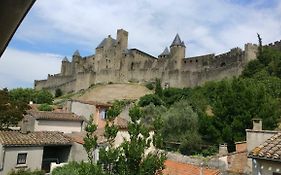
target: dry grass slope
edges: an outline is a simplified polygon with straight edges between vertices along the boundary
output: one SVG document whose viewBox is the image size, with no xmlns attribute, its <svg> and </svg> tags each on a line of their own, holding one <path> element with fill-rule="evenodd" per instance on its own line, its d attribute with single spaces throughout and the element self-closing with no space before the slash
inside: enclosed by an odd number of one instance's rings
<svg viewBox="0 0 281 175">
<path fill-rule="evenodd" d="M 148 89 L 144 86 L 139 84 L 135 84 L 129 83 L 131 84 L 114 84 L 102 85 L 98 85 L 85 91 L 85 93 L 78 97 L 73 97 L 73 99 L 83 100 L 90 101 L 107 102 L 111 102 L 115 100 L 128 99 L 137 99 L 147 94 L 149 94 L 153 92 Z"/>
</svg>

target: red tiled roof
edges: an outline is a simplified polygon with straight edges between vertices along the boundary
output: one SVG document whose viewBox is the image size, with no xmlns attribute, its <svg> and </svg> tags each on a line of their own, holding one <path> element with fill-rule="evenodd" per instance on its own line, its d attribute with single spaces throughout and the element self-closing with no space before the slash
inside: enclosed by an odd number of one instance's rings
<svg viewBox="0 0 281 175">
<path fill-rule="evenodd" d="M 80 144 L 83 144 L 84 142 L 83 138 L 86 136 L 86 132 L 77 132 L 73 133 L 65 134 L 67 136 L 70 138 L 71 138 L 72 141 Z M 107 141 L 105 137 L 104 136 L 104 129 L 97 129 L 94 133 L 94 135 L 96 135 L 98 139 L 97 142 L 100 143 L 105 143 Z"/>
<path fill-rule="evenodd" d="M 128 127 L 128 121 L 127 120 L 120 117 L 116 117 L 114 121 L 115 125 L 120 129 L 127 129 Z"/>
<path fill-rule="evenodd" d="M 275 161 L 281 161 L 281 133 L 278 133 L 276 134 L 267 140 L 262 144 L 259 146 L 255 148 L 250 152 L 248 156 L 254 158 L 267 159 Z"/>
<path fill-rule="evenodd" d="M 166 175 L 200 175 L 200 167 L 198 166 L 186 163 L 175 162 L 175 161 L 170 160 L 166 160 L 165 163 L 166 168 L 164 169 L 163 174 Z M 204 175 L 218 175 L 220 174 L 219 170 L 206 168 L 202 168 L 202 171 Z"/>
<path fill-rule="evenodd" d="M 43 111 L 37 111 L 31 110 L 27 112 L 30 116 L 34 117 L 38 120 L 51 120 L 68 121 L 83 121 L 83 118 L 78 116 L 77 115 L 73 113 L 63 112 L 59 112 Z"/>
<path fill-rule="evenodd" d="M 76 102 L 82 103 L 86 104 L 98 106 L 111 107 L 112 105 L 113 104 L 99 102 L 95 101 L 91 101 L 77 100 L 75 99 L 74 101 L 74 99 L 71 101 Z"/>
<path fill-rule="evenodd" d="M 24 134 L 18 131 L 0 131 L 0 144 L 10 146 L 23 146 L 42 145 L 69 145 L 70 143 L 70 139 L 65 136 L 64 136 L 62 132 L 45 131 L 35 132 L 31 132 Z"/>
</svg>

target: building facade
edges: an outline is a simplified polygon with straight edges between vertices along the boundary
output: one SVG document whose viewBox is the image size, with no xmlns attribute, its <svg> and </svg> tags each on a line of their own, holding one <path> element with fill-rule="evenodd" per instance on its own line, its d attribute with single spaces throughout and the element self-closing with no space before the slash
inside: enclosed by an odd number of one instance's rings
<svg viewBox="0 0 281 175">
<path fill-rule="evenodd" d="M 96 48 L 95 55 L 82 57 L 77 49 L 74 53 L 70 62 L 66 57 L 62 60 L 61 71 L 59 74 L 49 75 L 46 80 L 35 80 L 34 86 L 36 90 L 45 89 L 54 93 L 56 89 L 61 89 L 64 93 L 69 92 L 76 92 L 80 90 L 89 88 L 92 85 L 100 83 L 108 83 L 149 82 L 153 81 L 157 78 L 161 80 L 163 86 L 178 87 L 192 87 L 203 84 L 208 81 L 219 80 L 228 77 L 240 75 L 245 65 L 251 60 L 256 59 L 257 49 L 257 45 L 251 44 L 245 44 L 244 50 L 237 48 L 233 48 L 228 52 L 218 55 L 210 54 L 186 58 L 186 45 L 177 34 L 169 48 L 166 47 L 162 53 L 157 58 L 145 52 L 135 48 L 128 49 L 128 32 L 120 28 L 117 32 L 117 39 L 112 38 L 110 35 L 101 42 Z M 279 41 L 272 46 L 281 46 Z"/>
</svg>

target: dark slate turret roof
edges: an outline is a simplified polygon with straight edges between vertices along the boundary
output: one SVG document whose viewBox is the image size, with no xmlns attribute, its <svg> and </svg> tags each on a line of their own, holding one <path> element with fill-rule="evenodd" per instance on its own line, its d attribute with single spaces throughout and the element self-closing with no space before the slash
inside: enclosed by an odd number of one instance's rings
<svg viewBox="0 0 281 175">
<path fill-rule="evenodd" d="M 117 41 L 114 39 L 110 37 L 106 38 L 104 38 L 101 43 L 97 46 L 97 48 L 101 48 L 105 46 L 106 43 L 110 40 L 112 40 L 112 44 L 113 46 L 116 45 Z"/>
<path fill-rule="evenodd" d="M 69 61 L 66 56 L 65 56 L 63 60 L 61 61 L 69 62 Z"/>
<path fill-rule="evenodd" d="M 80 56 L 80 54 L 78 50 L 76 50 L 73 55 L 74 56 Z"/>
<path fill-rule="evenodd" d="M 164 51 L 158 56 L 165 56 L 170 54 L 170 53 L 167 47 L 164 49 Z"/>
<path fill-rule="evenodd" d="M 184 46 L 185 48 L 185 45 L 183 41 L 182 42 L 178 34 L 177 33 L 170 47 L 175 46 Z"/>
</svg>

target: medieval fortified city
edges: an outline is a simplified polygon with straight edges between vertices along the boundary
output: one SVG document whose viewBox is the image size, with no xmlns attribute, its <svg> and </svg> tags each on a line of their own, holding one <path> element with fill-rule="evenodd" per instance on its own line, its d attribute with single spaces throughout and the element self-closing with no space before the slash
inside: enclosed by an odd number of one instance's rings
<svg viewBox="0 0 281 175">
<path fill-rule="evenodd" d="M 43 1 L 29 0 L 0 0 L 0 175 L 281 175 L 281 5 L 281 1 L 272 0 L 243 1 L 239 0 L 214 0 L 210 1 L 184 0 L 141 0 L 100 1 L 90 0 L 79 1 L 75 0 Z M 105 35 L 114 33 L 117 28 L 116 35 Z"/>
<path fill-rule="evenodd" d="M 35 80 L 34 89 L 46 89 L 54 93 L 56 89 L 60 89 L 64 92 L 71 92 L 89 88 L 92 84 L 107 83 L 111 83 L 146 82 L 155 81 L 156 78 L 160 79 L 163 87 L 193 87 L 204 84 L 205 82 L 215 80 L 220 80 L 227 77 L 236 76 L 240 75 L 245 65 L 251 60 L 256 59 L 257 45 L 249 43 L 245 45 L 244 50 L 235 47 L 228 52 L 219 55 L 211 54 L 186 58 L 186 50 L 188 51 L 184 42 L 177 33 L 169 48 L 165 48 L 162 53 L 155 57 L 145 52 L 135 48 L 128 49 L 128 32 L 123 29 L 118 29 L 116 39 L 112 38 L 111 35 L 103 39 L 96 49 L 95 55 L 82 57 L 77 49 L 74 53 L 70 61 L 66 56 L 62 61 L 60 74 L 48 75 L 47 80 Z M 274 44 L 278 46 L 281 44 L 278 42 Z"/>
</svg>

